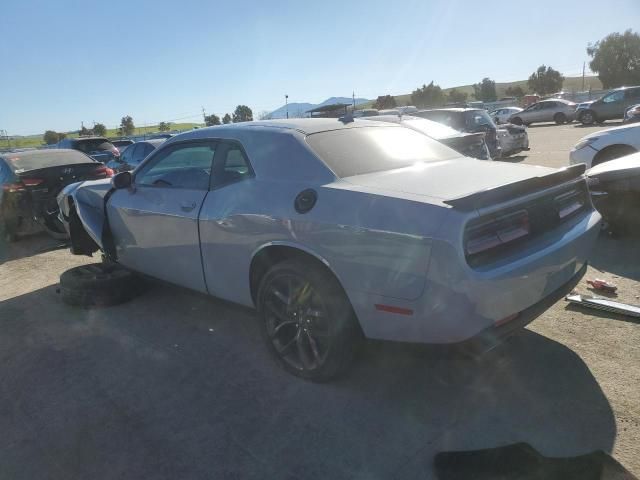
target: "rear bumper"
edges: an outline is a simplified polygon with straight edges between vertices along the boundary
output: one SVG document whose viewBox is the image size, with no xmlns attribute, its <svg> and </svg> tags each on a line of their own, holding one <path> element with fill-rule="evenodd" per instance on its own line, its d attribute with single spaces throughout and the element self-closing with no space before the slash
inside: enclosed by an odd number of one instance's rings
<svg viewBox="0 0 640 480">
<path fill-rule="evenodd" d="M 557 302 L 563 298 L 572 291 L 583 277 L 586 272 L 588 264 L 586 262 L 579 271 L 569 280 L 563 285 L 543 299 L 535 304 L 518 313 L 515 318 L 502 324 L 492 326 L 485 329 L 474 337 L 462 343 L 463 346 L 468 347 L 481 352 L 490 350 L 499 344 L 508 337 L 522 329 L 532 322 Z"/>
<path fill-rule="evenodd" d="M 580 279 L 599 231 L 601 215 L 593 209 L 572 224 L 535 244 L 525 247 L 511 258 L 481 270 L 469 268 L 460 249 L 445 241 L 434 241 L 425 289 L 422 297 L 414 301 L 409 301 L 354 292 L 348 293 L 365 335 L 369 338 L 431 344 L 457 344 L 492 331 L 507 332 L 531 321 L 562 296 L 562 288 Z M 375 304 L 390 305 L 411 313 L 400 314 L 378 311 Z"/>
</svg>

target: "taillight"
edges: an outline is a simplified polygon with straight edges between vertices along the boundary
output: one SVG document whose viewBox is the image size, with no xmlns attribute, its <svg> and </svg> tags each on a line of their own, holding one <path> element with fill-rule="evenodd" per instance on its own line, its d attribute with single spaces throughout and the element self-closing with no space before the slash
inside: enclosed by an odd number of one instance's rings
<svg viewBox="0 0 640 480">
<path fill-rule="evenodd" d="M 559 218 L 564 219 L 583 208 L 585 204 L 584 195 L 579 191 L 576 190 L 567 192 L 557 196 L 554 200 Z"/>
<path fill-rule="evenodd" d="M 3 184 L 2 188 L 3 190 L 4 191 L 8 193 L 12 193 L 26 190 L 26 186 L 22 183 L 17 182 L 19 183 L 11 183 Z"/>
<path fill-rule="evenodd" d="M 466 255 L 473 256 L 503 246 L 529 235 L 530 231 L 529 217 L 527 210 L 521 210 L 516 212 L 492 218 L 475 225 L 470 226 L 466 233 Z"/>
<path fill-rule="evenodd" d="M 112 169 L 105 166 L 99 166 L 101 167 L 97 167 L 94 173 L 99 176 L 107 177 L 111 177 L 114 175 L 114 171 Z"/>
<path fill-rule="evenodd" d="M 42 184 L 44 181 L 44 179 L 32 178 L 21 178 L 22 182 L 25 186 L 30 187 L 36 186 Z"/>
</svg>

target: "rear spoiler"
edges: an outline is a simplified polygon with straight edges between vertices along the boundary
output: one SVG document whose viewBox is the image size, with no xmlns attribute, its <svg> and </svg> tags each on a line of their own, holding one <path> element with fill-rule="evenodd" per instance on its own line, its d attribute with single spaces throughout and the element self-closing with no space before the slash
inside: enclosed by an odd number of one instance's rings
<svg viewBox="0 0 640 480">
<path fill-rule="evenodd" d="M 572 166 L 566 167 L 544 176 L 534 177 L 493 188 L 480 191 L 466 196 L 444 201 L 447 204 L 457 209 L 464 211 L 469 211 L 500 203 L 518 196 L 523 196 L 533 192 L 547 188 L 578 178 L 584 173 L 586 168 L 585 164 L 578 164 Z"/>
</svg>

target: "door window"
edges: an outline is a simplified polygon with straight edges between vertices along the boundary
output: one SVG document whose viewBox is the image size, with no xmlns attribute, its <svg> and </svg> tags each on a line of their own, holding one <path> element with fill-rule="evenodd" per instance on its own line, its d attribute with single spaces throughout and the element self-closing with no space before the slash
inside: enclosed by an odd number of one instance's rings
<svg viewBox="0 0 640 480">
<path fill-rule="evenodd" d="M 139 147 L 139 145 L 138 144 L 134 144 L 125 149 L 121 156 L 121 161 L 124 163 L 133 163 L 133 159 L 136 151 Z"/>
<path fill-rule="evenodd" d="M 214 183 L 216 186 L 220 186 L 242 180 L 253 175 L 253 173 L 244 153 L 239 145 L 232 144 L 227 146 L 227 150 L 223 160 L 220 161 L 220 166 L 216 168 Z"/>
<path fill-rule="evenodd" d="M 193 143 L 176 145 L 162 151 L 136 175 L 135 180 L 136 185 L 157 187 L 205 190 L 209 188 L 212 162 L 215 151 L 215 143 Z"/>
<path fill-rule="evenodd" d="M 633 88 L 626 90 L 625 97 L 632 100 L 636 101 L 636 100 L 640 102 L 640 88 Z"/>
<path fill-rule="evenodd" d="M 603 102 L 606 103 L 610 103 L 622 101 L 624 97 L 625 92 L 623 91 L 618 91 L 614 93 L 607 96 L 603 98 Z"/>
</svg>

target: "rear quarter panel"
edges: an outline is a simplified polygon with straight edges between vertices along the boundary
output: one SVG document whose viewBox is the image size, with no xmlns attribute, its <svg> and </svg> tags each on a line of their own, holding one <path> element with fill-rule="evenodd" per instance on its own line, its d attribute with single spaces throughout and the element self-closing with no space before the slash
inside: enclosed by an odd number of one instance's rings
<svg viewBox="0 0 640 480">
<path fill-rule="evenodd" d="M 424 288 L 433 234 L 443 221 L 447 208 L 426 203 L 339 188 L 328 185 L 316 187 L 318 199 L 314 208 L 306 214 L 297 213 L 294 207 L 294 199 L 299 192 L 311 186 L 307 183 L 265 181 L 252 179 L 210 192 L 205 201 L 200 218 L 200 227 L 203 261 L 208 289 L 213 295 L 247 305 L 252 305 L 249 283 L 250 264 L 253 256 L 263 248 L 272 245 L 286 245 L 298 248 L 320 258 L 332 270 L 347 292 L 367 292 L 396 298 L 413 299 L 420 297 Z"/>
</svg>

